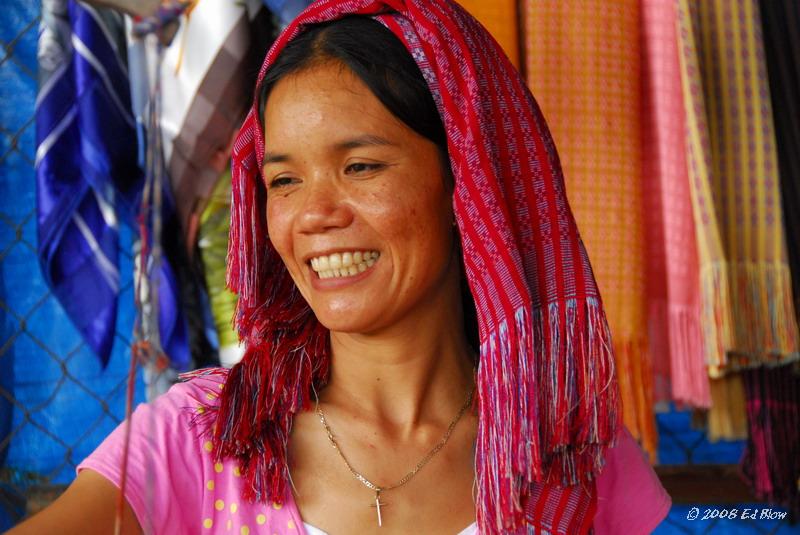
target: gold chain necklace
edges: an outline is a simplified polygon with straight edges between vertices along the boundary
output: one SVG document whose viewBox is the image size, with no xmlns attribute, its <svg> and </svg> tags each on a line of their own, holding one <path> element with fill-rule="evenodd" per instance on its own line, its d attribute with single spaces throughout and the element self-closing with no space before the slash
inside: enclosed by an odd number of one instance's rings
<svg viewBox="0 0 800 535">
<path fill-rule="evenodd" d="M 376 507 L 378 526 L 382 528 L 382 520 L 381 507 L 388 505 L 380 500 L 381 492 L 392 490 L 402 486 L 412 479 L 447 443 L 455 427 L 467 409 L 472 403 L 474 390 L 470 390 L 467 400 L 449 426 L 442 438 L 411 471 L 393 485 L 381 487 L 373 483 L 354 469 L 339 447 L 327 421 L 317 399 L 316 410 L 327 434 L 329 442 L 341 458 L 353 476 L 364 485 L 375 492 L 374 504 L 370 504 L 370 507 Z"/>
</svg>

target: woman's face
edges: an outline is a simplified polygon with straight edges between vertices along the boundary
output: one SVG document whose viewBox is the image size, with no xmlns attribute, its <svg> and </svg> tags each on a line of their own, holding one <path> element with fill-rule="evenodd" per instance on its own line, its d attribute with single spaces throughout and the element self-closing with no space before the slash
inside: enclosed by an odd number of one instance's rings
<svg viewBox="0 0 800 535">
<path fill-rule="evenodd" d="M 349 69 L 337 62 L 326 62 L 282 79 L 272 89 L 265 108 L 265 155 L 263 173 L 267 188 L 267 220 L 270 238 L 298 288 L 324 326 L 339 332 L 373 333 L 390 326 L 437 300 L 447 278 L 458 275 L 450 264 L 453 242 L 451 195 L 447 188 L 438 147 L 396 119 Z"/>
</svg>

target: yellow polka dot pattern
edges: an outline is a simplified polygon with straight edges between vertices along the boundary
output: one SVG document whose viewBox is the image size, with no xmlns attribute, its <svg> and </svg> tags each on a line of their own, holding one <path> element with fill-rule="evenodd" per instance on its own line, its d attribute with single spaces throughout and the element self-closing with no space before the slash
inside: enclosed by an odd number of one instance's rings
<svg viewBox="0 0 800 535">
<path fill-rule="evenodd" d="M 226 504 L 223 499 L 216 499 L 212 496 L 214 509 L 223 515 L 223 519 L 217 518 L 218 522 L 224 521 L 226 531 L 238 531 L 240 535 L 250 535 L 251 531 L 250 524 L 239 524 L 240 520 L 247 521 L 242 515 L 247 515 L 247 507 L 241 511 L 238 503 L 227 503 L 227 512 L 225 512 Z M 267 522 L 267 515 L 263 511 L 250 518 L 259 526 L 264 526 Z M 215 518 L 204 518 L 201 525 L 207 530 L 212 529 L 215 524 Z M 227 473 L 225 464 L 217 462 L 213 465 L 215 473 L 220 474 Z M 237 465 L 227 467 L 235 478 L 241 477 L 241 467 Z M 208 479 L 205 484 L 208 491 L 214 491 L 218 488 L 214 479 Z M 204 441 L 201 449 L 210 454 L 213 450 L 213 445 L 211 441 Z M 289 520 L 286 527 L 290 530 L 298 529 L 293 521 Z M 271 506 L 276 510 L 282 509 L 283 505 L 273 501 Z M 241 518 L 235 524 L 233 518 Z M 215 531 L 220 532 L 219 528 Z"/>
</svg>

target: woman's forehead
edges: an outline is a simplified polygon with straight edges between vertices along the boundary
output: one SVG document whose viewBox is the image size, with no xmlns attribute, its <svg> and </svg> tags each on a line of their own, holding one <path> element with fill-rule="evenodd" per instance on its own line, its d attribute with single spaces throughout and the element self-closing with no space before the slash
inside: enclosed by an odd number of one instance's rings
<svg viewBox="0 0 800 535">
<path fill-rule="evenodd" d="M 267 100 L 264 115 L 264 128 L 266 148 L 270 153 L 270 145 L 280 144 L 290 138 L 319 138 L 317 134 L 324 133 L 330 145 L 343 149 L 366 145 L 386 145 L 397 144 L 404 136 L 418 136 L 392 114 L 360 79 L 346 66 L 332 62 L 314 66 L 283 78 L 276 83 Z"/>
</svg>

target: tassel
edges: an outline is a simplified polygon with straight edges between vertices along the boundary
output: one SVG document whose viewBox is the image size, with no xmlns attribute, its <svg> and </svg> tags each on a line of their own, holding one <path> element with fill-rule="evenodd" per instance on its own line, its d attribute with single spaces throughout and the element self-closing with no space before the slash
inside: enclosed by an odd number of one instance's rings
<svg viewBox="0 0 800 535">
<path fill-rule="evenodd" d="M 264 502 L 268 500 L 282 503 L 288 474 L 286 447 L 294 415 L 311 406 L 311 384 L 321 389 L 328 375 L 328 344 L 327 330 L 323 328 L 311 313 L 298 323 L 302 326 L 293 332 L 278 332 L 264 336 L 264 343 L 248 348 L 242 361 L 231 369 L 224 389 L 221 394 L 213 430 L 214 455 L 217 459 L 232 457 L 240 459 L 242 474 L 246 482 L 243 494 L 244 499 Z"/>
<path fill-rule="evenodd" d="M 546 310 L 520 308 L 514 313 L 514 324 L 503 323 L 482 343 L 478 380 L 480 422 L 476 452 L 478 523 L 495 527 L 500 533 L 520 525 L 524 514 L 524 505 L 530 497 L 533 482 L 569 486 L 592 480 L 602 467 L 605 447 L 613 445 L 620 416 L 617 411 L 619 394 L 614 379 L 613 351 L 608 326 L 598 299 L 587 298 L 551 303 Z"/>
<path fill-rule="evenodd" d="M 239 459 L 246 483 L 244 499 L 282 503 L 288 478 L 286 447 L 294 414 L 309 407 L 312 384 L 320 389 L 327 381 L 329 362 L 328 332 L 318 321 L 295 286 L 268 237 L 264 212 L 267 194 L 260 179 L 252 176 L 258 162 L 252 138 L 257 127 L 258 117 L 252 109 L 233 148 L 231 223 L 228 256 L 227 284 L 238 296 L 235 319 L 236 328 L 247 347 L 243 360 L 231 369 L 215 412 L 215 424 L 210 431 L 214 438 L 214 454 L 217 459 L 232 457 Z"/>
</svg>

